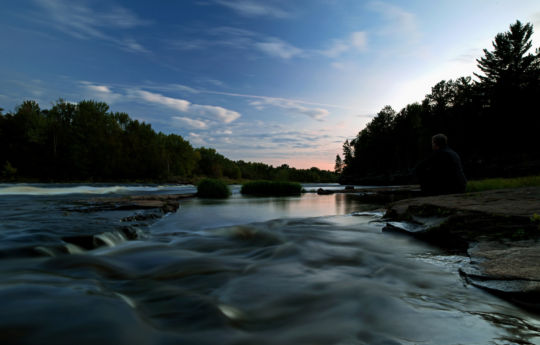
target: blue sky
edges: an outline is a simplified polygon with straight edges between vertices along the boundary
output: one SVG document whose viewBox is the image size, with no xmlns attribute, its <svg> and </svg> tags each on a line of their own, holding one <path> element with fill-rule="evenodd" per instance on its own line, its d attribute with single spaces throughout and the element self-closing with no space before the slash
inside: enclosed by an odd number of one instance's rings
<svg viewBox="0 0 540 345">
<path fill-rule="evenodd" d="M 274 165 L 287 164 L 300 168 L 318 167 L 331 170 L 344 139 L 354 137 L 381 108 L 388 104 L 398 111 L 406 104 L 421 100 L 439 80 L 471 75 L 476 69 L 475 58 L 481 57 L 483 48 L 490 49 L 493 37 L 517 20 L 533 23 L 540 33 L 540 2 L 536 0 L 371 1 L 353 0 L 216 0 L 142 1 L 14 0 L 3 1 L 0 16 L 0 107 L 10 112 L 25 99 L 37 100 L 44 109 L 60 98 L 73 102 L 89 98 L 107 102 L 113 111 L 127 112 L 131 117 L 150 123 L 156 131 L 180 134 L 195 146 L 212 147 L 231 159 L 264 162 Z M 540 36 L 535 32 L 534 47 L 540 47 Z"/>
</svg>

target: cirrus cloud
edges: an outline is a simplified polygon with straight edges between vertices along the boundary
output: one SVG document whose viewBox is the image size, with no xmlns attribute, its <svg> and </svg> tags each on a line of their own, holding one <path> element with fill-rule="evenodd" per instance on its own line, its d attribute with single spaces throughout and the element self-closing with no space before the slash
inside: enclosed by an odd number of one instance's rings
<svg viewBox="0 0 540 345">
<path fill-rule="evenodd" d="M 183 128 L 198 129 L 206 129 L 208 128 L 208 124 L 206 122 L 199 120 L 189 118 L 185 117 L 181 117 L 175 116 L 176 117 L 172 117 L 173 123 L 173 125 L 177 125 Z"/>
<path fill-rule="evenodd" d="M 51 27 L 66 34 L 78 39 L 87 40 L 93 39 L 100 40 L 121 48 L 126 51 L 137 53 L 148 53 L 150 52 L 133 38 L 119 38 L 117 33 L 111 34 L 116 30 L 127 30 L 150 24 L 149 22 L 140 18 L 132 11 L 126 8 L 118 6 L 113 6 L 103 10 L 96 10 L 88 5 L 78 2 L 63 0 L 33 0 L 43 10 L 30 18 L 46 27 Z"/>
<path fill-rule="evenodd" d="M 293 100 L 280 99 L 276 98 L 266 98 L 250 102 L 251 105 L 260 110 L 261 110 L 266 106 L 273 106 L 277 107 L 308 116 L 321 122 L 325 116 L 329 115 L 329 111 L 325 109 L 321 108 L 310 108 L 303 105 Z"/>
<path fill-rule="evenodd" d="M 203 105 L 193 104 L 186 100 L 165 96 L 161 94 L 142 90 L 134 90 L 133 94 L 148 102 L 161 105 L 183 113 L 189 113 L 203 117 L 212 120 L 217 120 L 226 123 L 230 123 L 241 117 L 241 113 L 218 106 L 210 105 Z"/>
<path fill-rule="evenodd" d="M 282 9 L 275 6 L 270 5 L 267 1 L 243 0 L 216 0 L 215 2 L 220 5 L 227 7 L 233 10 L 237 13 L 243 16 L 248 17 L 254 17 L 265 16 L 277 18 L 286 18 L 291 17 L 290 13 Z"/>
<path fill-rule="evenodd" d="M 296 47 L 286 42 L 276 38 L 273 38 L 263 42 L 257 42 L 255 45 L 256 48 L 265 53 L 271 56 L 278 57 L 284 59 L 288 59 L 302 54 L 302 49 Z"/>
</svg>

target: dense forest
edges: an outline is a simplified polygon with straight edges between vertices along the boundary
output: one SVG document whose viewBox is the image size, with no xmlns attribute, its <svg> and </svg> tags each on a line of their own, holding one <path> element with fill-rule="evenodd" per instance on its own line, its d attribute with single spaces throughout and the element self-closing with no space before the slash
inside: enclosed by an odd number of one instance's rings
<svg viewBox="0 0 540 345">
<path fill-rule="evenodd" d="M 86 100 L 75 104 L 60 100 L 49 109 L 43 109 L 34 101 L 28 100 L 17 107 L 14 113 L 3 114 L 0 108 L 0 178 L 4 180 L 67 181 L 159 181 L 191 182 L 201 177 L 226 178 L 233 180 L 256 179 L 307 182 L 334 182 L 338 179 L 336 173 L 315 168 L 301 170 L 284 165 L 277 167 L 265 164 L 230 160 L 210 148 L 194 148 L 179 135 L 156 133 L 149 124 L 131 119 L 127 113 L 110 112 L 107 103 Z"/>
<path fill-rule="evenodd" d="M 412 173 L 416 165 L 430 154 L 432 134 L 443 133 L 448 136 L 450 146 L 461 156 L 468 179 L 491 177 L 507 177 L 540 174 L 540 145 L 538 139 L 540 132 L 540 48 L 531 53 L 533 26 L 518 21 L 510 26 L 509 31 L 497 34 L 491 51 L 484 49 L 484 56 L 476 60 L 480 71 L 474 74 L 475 80 L 469 76 L 437 83 L 421 103 L 409 104 L 398 112 L 386 105 L 353 140 L 344 142 L 343 157 L 337 154 L 335 170 L 341 174 L 340 181 L 344 183 L 379 184 L 412 182 Z"/>
</svg>

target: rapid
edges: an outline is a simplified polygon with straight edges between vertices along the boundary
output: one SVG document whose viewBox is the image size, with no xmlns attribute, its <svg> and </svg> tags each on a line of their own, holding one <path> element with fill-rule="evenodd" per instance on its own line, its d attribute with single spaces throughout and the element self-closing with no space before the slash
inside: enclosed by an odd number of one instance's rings
<svg viewBox="0 0 540 345">
<path fill-rule="evenodd" d="M 227 200 L 183 199 L 177 212 L 163 215 L 131 210 L 104 210 L 96 206 L 94 197 L 172 193 L 194 193 L 194 186 L 0 184 L 0 344 L 300 344 L 379 345 L 416 344 L 540 344 L 540 318 L 483 291 L 465 284 L 456 272 L 460 263 L 469 258 L 450 255 L 409 238 L 382 232 L 384 210 L 363 203 L 353 194 L 320 195 L 307 192 L 298 197 L 266 198 L 241 196 L 238 185 L 233 187 L 233 196 Z M 320 185 L 305 185 L 306 190 L 315 190 Z"/>
</svg>

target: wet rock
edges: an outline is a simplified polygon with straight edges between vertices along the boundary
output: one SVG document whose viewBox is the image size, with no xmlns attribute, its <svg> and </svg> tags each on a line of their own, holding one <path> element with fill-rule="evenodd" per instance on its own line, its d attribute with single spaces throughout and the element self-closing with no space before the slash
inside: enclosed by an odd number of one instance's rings
<svg viewBox="0 0 540 345">
<path fill-rule="evenodd" d="M 161 216 L 155 213 L 138 213 L 136 214 L 131 216 L 125 217 L 120 220 L 123 222 L 138 222 L 150 220 L 159 218 Z"/>
<path fill-rule="evenodd" d="M 75 236 L 66 236 L 61 239 L 66 243 L 75 245 L 80 248 L 86 250 L 90 250 L 109 245 L 111 241 L 121 242 L 131 240 L 136 240 L 142 238 L 142 232 L 136 228 L 127 226 L 117 228 L 113 231 L 96 234 Z"/>
<path fill-rule="evenodd" d="M 319 188 L 317 191 L 317 194 L 320 195 L 327 195 L 334 194 L 334 191 L 328 190 L 324 190 L 323 188 Z"/>
<path fill-rule="evenodd" d="M 460 273 L 469 284 L 484 289 L 511 301 L 525 308 L 540 311 L 540 244 L 537 240 L 507 241 L 508 242 L 494 241 L 485 241 L 475 244 L 469 249 L 470 265 L 461 269 Z"/>
<path fill-rule="evenodd" d="M 360 200 L 365 203 L 382 205 L 401 200 L 420 196 L 421 192 L 419 186 L 415 185 L 405 185 L 401 186 L 381 187 L 357 188 L 353 186 L 347 186 L 340 190 L 326 190 L 322 188 L 317 189 L 317 194 L 321 195 L 325 195 L 337 193 L 355 194 Z"/>
<path fill-rule="evenodd" d="M 466 194 L 427 197 L 402 200 L 389 205 L 385 217 L 389 221 L 383 231 L 404 234 L 449 250 L 469 256 L 471 262 L 460 269 L 460 274 L 470 284 L 491 292 L 529 309 L 540 311 L 540 227 L 534 215 L 540 213 L 540 187 L 499 190 Z"/>
<path fill-rule="evenodd" d="M 93 205 L 90 209 L 102 211 L 103 210 L 130 210 L 153 209 L 159 209 L 164 213 L 175 212 L 179 206 L 179 200 L 194 197 L 194 194 L 164 194 L 162 195 L 144 195 L 120 197 L 108 198 L 97 198 L 92 200 Z"/>
<path fill-rule="evenodd" d="M 421 192 L 418 186 L 406 186 L 384 187 L 360 189 L 356 189 L 354 190 L 359 196 L 362 202 L 378 204 L 386 204 L 394 202 L 401 200 L 408 199 L 420 196 Z"/>
<path fill-rule="evenodd" d="M 455 212 L 459 211 L 478 212 L 496 215 L 525 217 L 529 218 L 535 213 L 540 212 L 540 187 L 530 187 L 526 188 L 506 189 L 464 194 L 456 194 L 416 198 L 404 200 L 390 205 L 388 211 L 392 217 L 401 217 L 406 216 L 409 211 L 417 214 L 418 208 L 423 209 L 429 207 L 432 209 L 439 209 L 443 211 Z M 413 210 L 416 206 L 417 210 Z"/>
<path fill-rule="evenodd" d="M 535 239 L 540 237 L 540 230 L 532 218 L 535 213 L 540 212 L 540 188 L 521 188 L 486 192 L 426 197 L 402 200 L 389 205 L 384 218 L 393 221 L 404 221 L 420 225 L 425 233 L 430 233 L 432 237 L 445 234 L 452 237 L 459 238 L 468 243 L 482 241 L 506 239 L 516 241 L 528 239 Z"/>
</svg>

